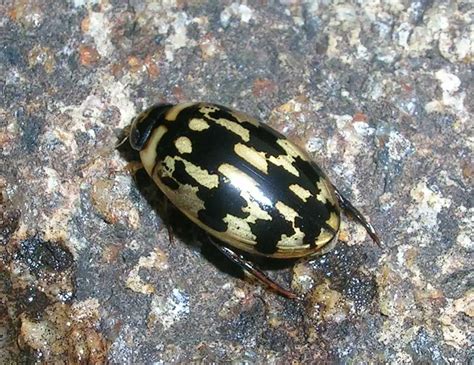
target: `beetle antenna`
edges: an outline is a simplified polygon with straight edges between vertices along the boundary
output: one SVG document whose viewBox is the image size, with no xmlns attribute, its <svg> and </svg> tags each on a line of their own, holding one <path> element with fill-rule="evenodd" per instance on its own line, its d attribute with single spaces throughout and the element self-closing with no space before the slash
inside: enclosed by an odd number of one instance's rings
<svg viewBox="0 0 474 365">
<path fill-rule="evenodd" d="M 121 146 L 128 140 L 129 136 L 127 134 L 119 143 L 115 145 L 115 149 L 119 148 Z"/>
</svg>

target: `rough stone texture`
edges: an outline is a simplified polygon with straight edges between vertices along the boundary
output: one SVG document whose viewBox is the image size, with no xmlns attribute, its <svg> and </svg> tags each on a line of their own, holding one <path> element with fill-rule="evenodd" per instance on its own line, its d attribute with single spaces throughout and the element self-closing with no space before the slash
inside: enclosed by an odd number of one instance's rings
<svg viewBox="0 0 474 365">
<path fill-rule="evenodd" d="M 172 0 L 157 2 L 99 0 L 43 1 L 6 1 L 0 4 L 0 205 L 0 358 L 2 363 L 182 363 L 187 362 L 308 363 L 313 362 L 468 363 L 473 361 L 474 274 L 473 269 L 473 97 L 474 9 L 470 1 L 399 1 L 363 3 L 283 1 L 275 4 Z M 229 274 L 225 260 L 210 249 L 180 214 L 169 214 L 175 237 L 170 241 L 163 219 L 162 197 L 141 171 L 133 178 L 126 166 L 134 157 L 126 148 L 114 149 L 122 130 L 139 111 L 153 103 L 204 100 L 232 106 L 262 119 L 308 149 L 338 187 L 345 192 L 379 230 L 384 242 L 383 250 L 372 244 L 361 227 L 346 218 L 337 248 L 324 257 L 292 266 L 264 263 L 276 278 L 305 296 L 302 302 L 285 300 L 256 284 Z"/>
</svg>

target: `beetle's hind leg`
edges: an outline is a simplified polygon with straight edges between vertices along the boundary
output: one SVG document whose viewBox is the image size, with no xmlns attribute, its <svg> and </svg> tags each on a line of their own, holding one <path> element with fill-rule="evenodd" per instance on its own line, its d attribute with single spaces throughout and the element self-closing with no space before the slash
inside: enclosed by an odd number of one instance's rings
<svg viewBox="0 0 474 365">
<path fill-rule="evenodd" d="M 175 241 L 174 239 L 174 235 L 173 228 L 171 222 L 171 208 L 169 199 L 165 196 L 164 197 L 164 202 L 163 207 L 165 218 L 165 223 L 168 233 L 169 244 L 173 245 Z"/>
<path fill-rule="evenodd" d="M 377 245 L 381 246 L 381 241 L 373 227 L 358 210 L 358 209 L 354 207 L 350 201 L 346 198 L 335 188 L 334 188 L 336 196 L 339 202 L 340 206 L 345 212 L 347 214 L 351 216 L 359 222 L 366 230 L 369 235 Z"/>
<path fill-rule="evenodd" d="M 298 297 L 296 294 L 284 288 L 275 282 L 267 276 L 264 272 L 259 269 L 252 263 L 241 256 L 229 248 L 222 245 L 214 241 L 212 237 L 208 236 L 209 242 L 215 247 L 230 260 L 242 268 L 245 272 L 249 273 L 262 283 L 279 294 L 288 298 L 293 299 L 297 299 Z"/>
</svg>

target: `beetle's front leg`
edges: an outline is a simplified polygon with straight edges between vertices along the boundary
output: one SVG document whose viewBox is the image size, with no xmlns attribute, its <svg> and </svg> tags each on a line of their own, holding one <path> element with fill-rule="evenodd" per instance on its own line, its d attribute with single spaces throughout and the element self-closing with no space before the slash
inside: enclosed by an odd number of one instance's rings
<svg viewBox="0 0 474 365">
<path fill-rule="evenodd" d="M 222 245 L 216 242 L 208 235 L 209 242 L 215 247 L 223 254 L 229 259 L 240 267 L 246 272 L 249 273 L 262 283 L 279 294 L 286 297 L 290 299 L 297 299 L 298 297 L 296 294 L 284 288 L 275 282 L 267 276 L 264 272 L 259 269 L 252 263 L 233 251 L 229 248 Z"/>
<path fill-rule="evenodd" d="M 124 170 L 125 170 L 131 174 L 133 176 L 135 176 L 138 171 L 144 168 L 142 162 L 140 161 L 130 161 L 125 165 Z"/>
<path fill-rule="evenodd" d="M 381 246 L 381 241 L 372 225 L 368 222 L 362 214 L 354 207 L 350 201 L 346 198 L 335 188 L 334 188 L 336 196 L 339 202 L 341 208 L 349 215 L 356 219 L 366 230 L 369 235 L 377 245 Z"/>
</svg>

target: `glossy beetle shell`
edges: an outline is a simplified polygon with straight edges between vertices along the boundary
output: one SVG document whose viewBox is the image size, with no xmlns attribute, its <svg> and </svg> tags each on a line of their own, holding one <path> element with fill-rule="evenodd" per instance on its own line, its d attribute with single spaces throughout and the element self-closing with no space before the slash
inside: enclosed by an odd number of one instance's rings
<svg viewBox="0 0 474 365">
<path fill-rule="evenodd" d="M 139 151 L 144 167 L 153 180 L 174 205 L 195 223 L 215 237 L 234 247 L 251 253 L 277 258 L 295 258 L 311 255 L 319 251 L 336 237 L 340 224 L 340 209 L 333 186 L 319 168 L 305 153 L 279 133 L 251 117 L 219 105 L 204 103 L 188 103 L 174 105 L 166 104 L 153 106 L 140 114 L 134 121 L 129 136 L 132 147 Z"/>
</svg>

